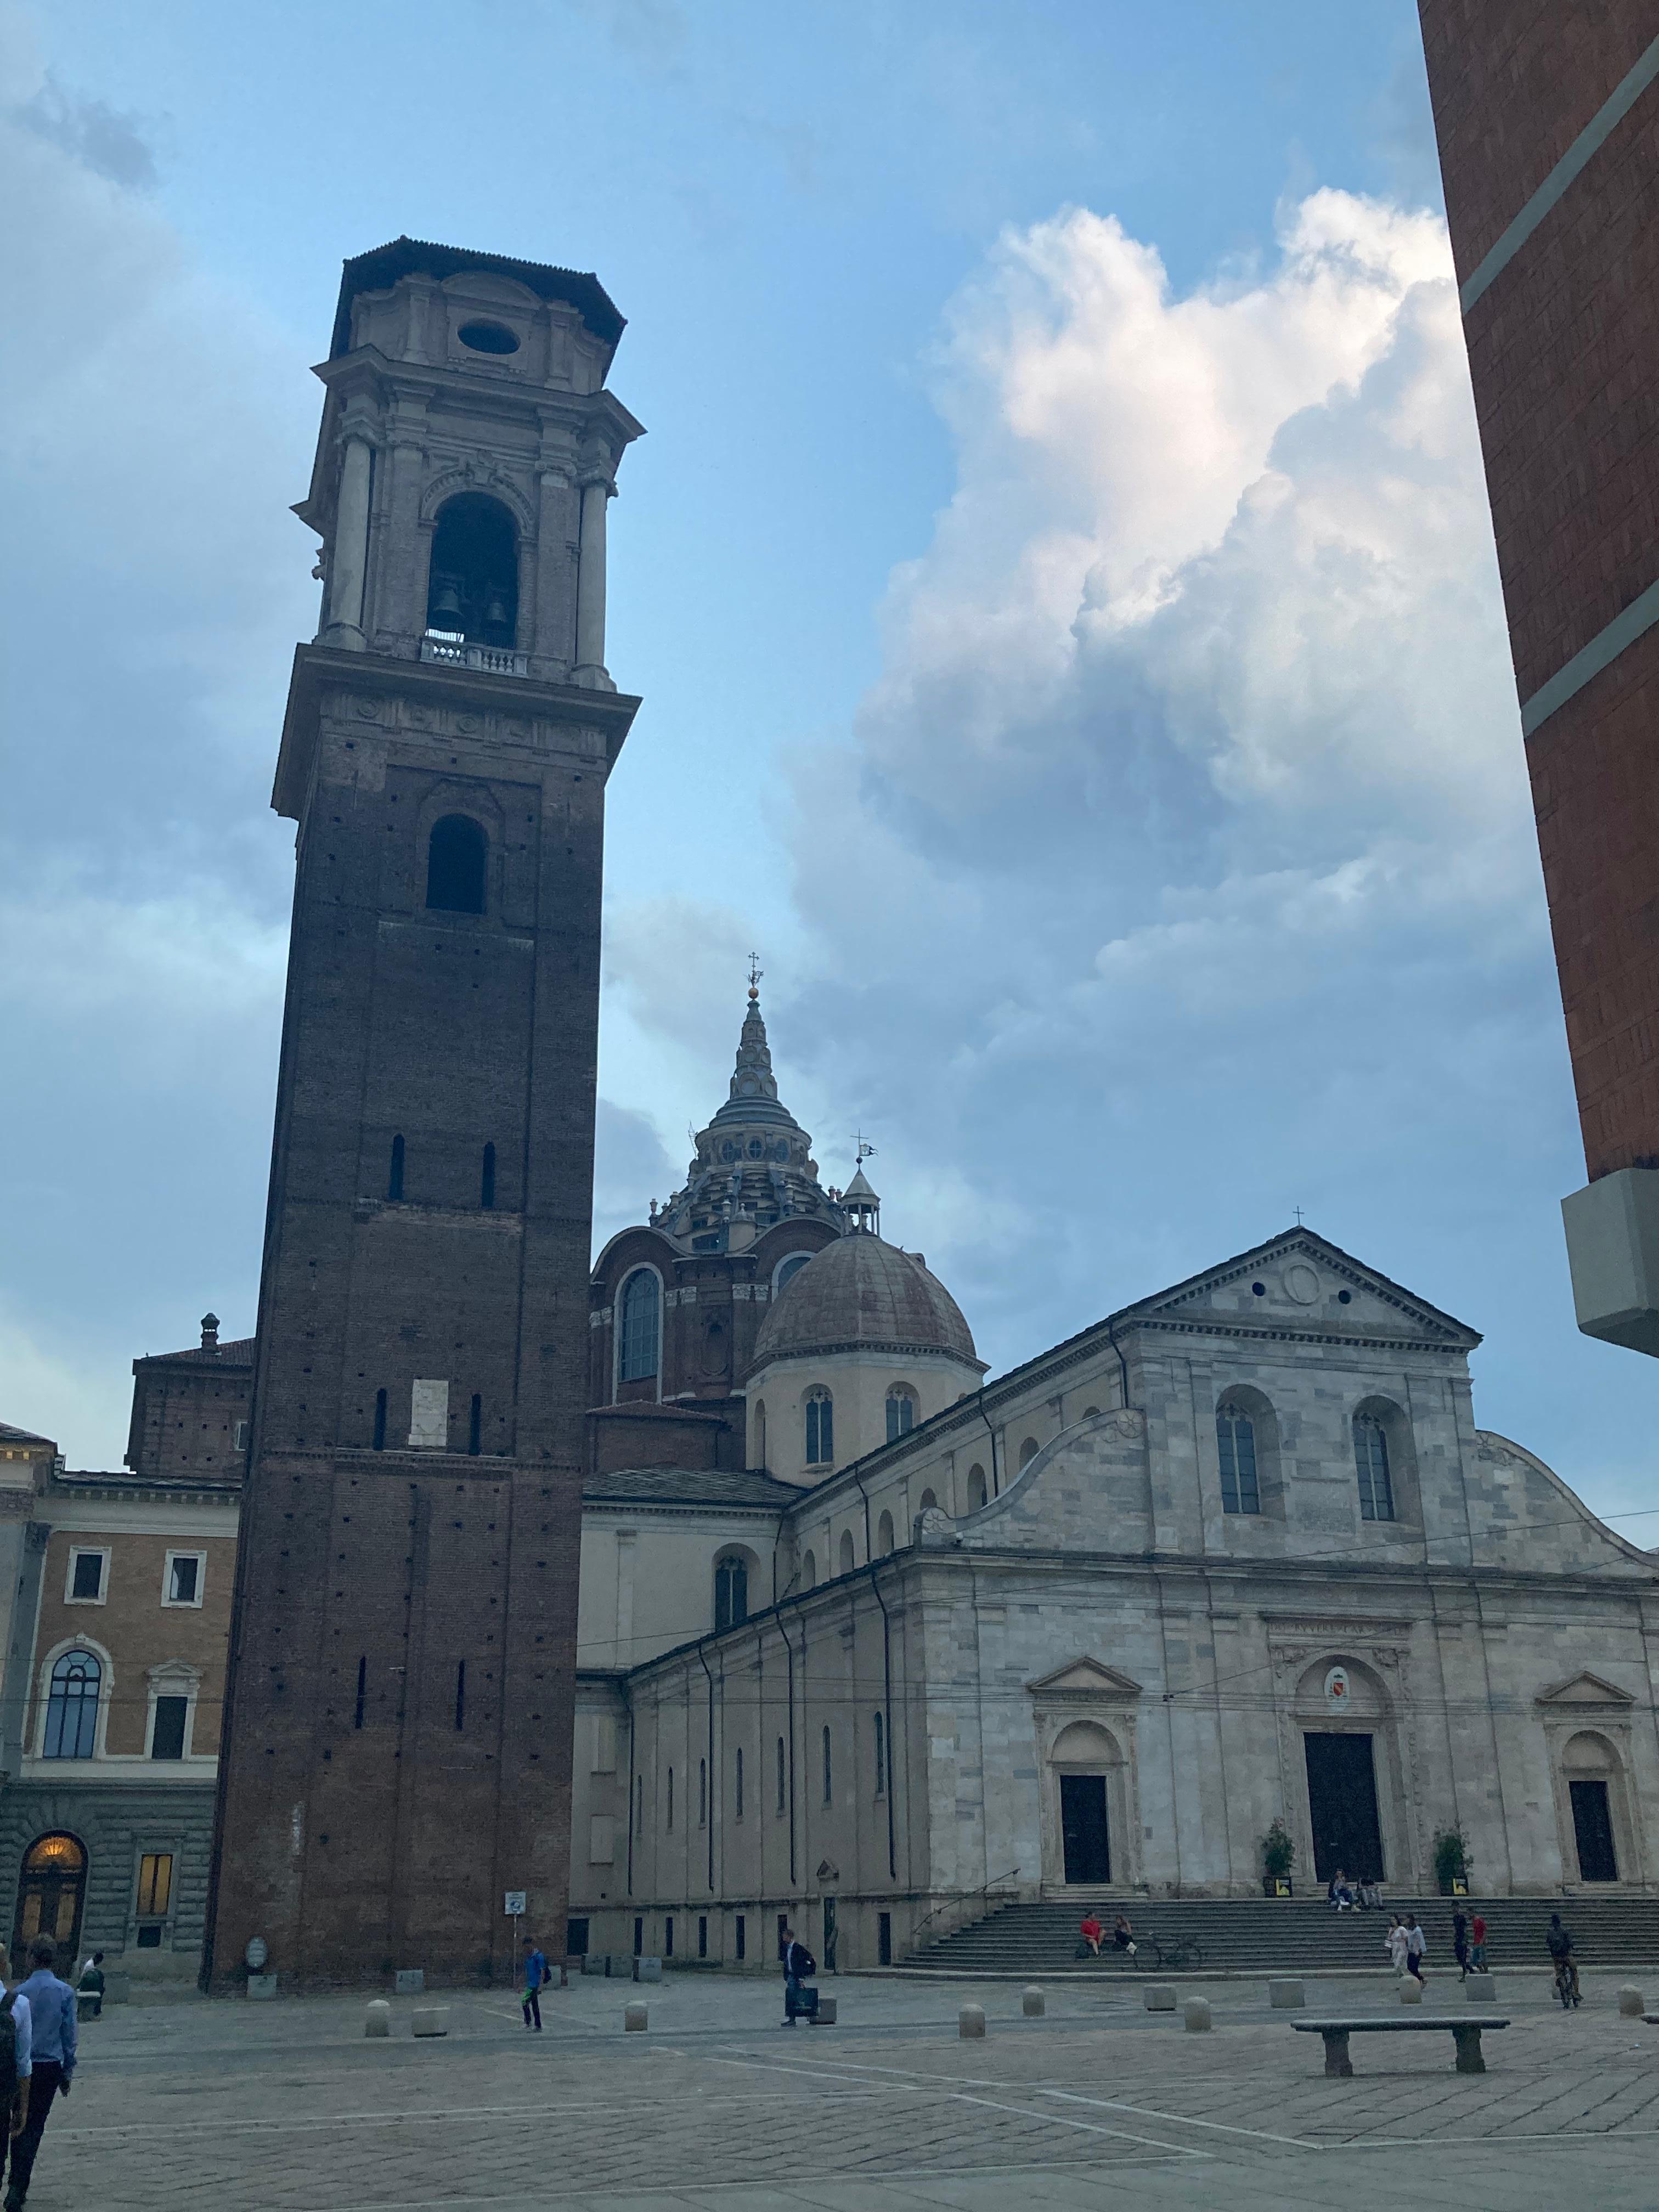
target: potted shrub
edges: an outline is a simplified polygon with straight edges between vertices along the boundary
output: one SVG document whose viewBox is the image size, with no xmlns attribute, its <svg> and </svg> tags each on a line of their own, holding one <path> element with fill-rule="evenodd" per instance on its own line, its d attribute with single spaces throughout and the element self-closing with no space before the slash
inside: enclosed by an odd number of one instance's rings
<svg viewBox="0 0 1659 2212">
<path fill-rule="evenodd" d="M 1439 1893 L 1446 1897 L 1468 1895 L 1468 1850 L 1466 1839 L 1459 1827 L 1439 1829 L 1433 1838 L 1432 1856 Z"/>
<path fill-rule="evenodd" d="M 1261 1841 L 1264 1894 L 1272 1897 L 1290 1897 L 1292 1893 L 1291 1874 L 1297 1854 L 1297 1845 L 1280 1817 L 1276 1817 Z"/>
</svg>

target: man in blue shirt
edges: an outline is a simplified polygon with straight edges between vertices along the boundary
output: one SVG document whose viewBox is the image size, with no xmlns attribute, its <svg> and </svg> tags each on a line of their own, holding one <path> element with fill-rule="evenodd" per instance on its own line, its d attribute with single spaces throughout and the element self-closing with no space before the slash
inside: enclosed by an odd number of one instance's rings
<svg viewBox="0 0 1659 2212">
<path fill-rule="evenodd" d="M 59 2091 L 68 2095 L 76 2061 L 76 1998 L 73 1990 L 53 1972 L 57 1948 L 50 1939 L 40 1936 L 31 1946 L 30 1959 L 33 1970 L 17 1994 L 27 2000 L 30 2009 L 31 2058 L 27 2120 L 13 2147 L 11 2182 L 3 2201 L 3 2212 L 19 2212 L 25 2201 L 41 2137 L 52 2102 Z"/>
<path fill-rule="evenodd" d="M 548 1962 L 540 1948 L 526 1936 L 523 1941 L 524 1960 L 523 2009 L 525 2026 L 539 2033 L 542 2027 L 538 1991 L 550 1978 Z"/>
</svg>

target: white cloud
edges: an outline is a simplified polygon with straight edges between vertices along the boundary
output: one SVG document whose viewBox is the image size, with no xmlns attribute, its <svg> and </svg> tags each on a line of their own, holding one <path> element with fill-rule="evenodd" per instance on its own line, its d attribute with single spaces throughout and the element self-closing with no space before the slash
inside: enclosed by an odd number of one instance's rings
<svg viewBox="0 0 1659 2212">
<path fill-rule="evenodd" d="M 797 897 L 817 951 L 802 1041 L 823 1039 L 812 1073 L 882 1141 L 885 1210 L 957 1289 L 990 1358 L 1021 1357 L 1111 1306 L 1284 1226 L 1294 1209 L 1485 1325 L 1537 1328 L 1542 1270 L 1556 1320 L 1565 1294 L 1553 1200 L 1573 1177 L 1565 1062 L 1486 503 L 1447 243 L 1438 218 L 1324 190 L 1287 209 L 1275 260 L 1176 298 L 1153 249 L 1085 210 L 1007 235 L 951 309 L 937 396 L 958 444 L 958 482 L 924 555 L 895 573 L 885 612 L 885 661 L 848 745 L 797 755 Z"/>
</svg>

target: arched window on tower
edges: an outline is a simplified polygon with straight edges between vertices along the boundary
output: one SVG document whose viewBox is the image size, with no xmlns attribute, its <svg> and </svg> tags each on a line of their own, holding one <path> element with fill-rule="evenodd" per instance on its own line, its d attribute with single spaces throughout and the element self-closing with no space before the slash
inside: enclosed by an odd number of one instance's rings
<svg viewBox="0 0 1659 2212">
<path fill-rule="evenodd" d="M 627 1277 L 621 1296 L 617 1368 L 618 1382 L 650 1379 L 659 1373 L 659 1287 L 657 1276 L 651 1269 L 641 1267 Z"/>
<path fill-rule="evenodd" d="M 447 637 L 500 648 L 513 648 L 517 638 L 518 561 L 515 529 L 511 515 L 501 502 L 483 494 L 465 493 L 449 500 L 440 511 L 433 537 L 426 628 Z"/>
<path fill-rule="evenodd" d="M 1372 1414 L 1356 1414 L 1352 1429 L 1362 1518 L 1366 1521 L 1391 1522 L 1395 1518 L 1387 1434 L 1382 1422 Z"/>
<path fill-rule="evenodd" d="M 442 817 L 433 825 L 428 840 L 426 906 L 428 910 L 481 915 L 485 912 L 488 841 L 483 827 L 471 817 L 457 814 Z"/>
<path fill-rule="evenodd" d="M 740 1554 L 727 1554 L 718 1562 L 715 1571 L 714 1625 L 717 1632 L 743 1624 L 748 1617 L 748 1573 L 746 1562 Z"/>
<path fill-rule="evenodd" d="M 918 1405 L 916 1392 L 907 1384 L 896 1383 L 890 1387 L 885 1396 L 886 1441 L 893 1441 L 913 1428 L 917 1419 Z"/>
<path fill-rule="evenodd" d="M 968 1477 L 968 1495 L 969 1510 L 973 1511 L 983 1509 L 988 1502 L 987 1480 L 984 1468 L 976 1462 L 969 1468 Z"/>
<path fill-rule="evenodd" d="M 805 1407 L 805 1462 L 808 1466 L 830 1464 L 834 1460 L 833 1403 L 830 1393 L 820 1385 L 808 1393 Z"/>
<path fill-rule="evenodd" d="M 1224 1402 L 1217 1413 L 1217 1433 L 1224 1511 L 1228 1514 L 1260 1515 L 1261 1510 L 1255 1426 L 1250 1414 L 1237 1405 Z"/>
<path fill-rule="evenodd" d="M 61 1655 L 52 1669 L 42 1755 L 49 1759 L 92 1759 L 95 1750 L 97 1716 L 101 1688 L 101 1665 L 96 1656 L 88 1650 L 74 1650 Z"/>
</svg>

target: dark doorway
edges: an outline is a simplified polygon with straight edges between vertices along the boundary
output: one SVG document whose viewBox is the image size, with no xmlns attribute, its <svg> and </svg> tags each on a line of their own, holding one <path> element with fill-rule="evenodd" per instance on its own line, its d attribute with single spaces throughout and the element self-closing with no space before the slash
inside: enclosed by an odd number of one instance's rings
<svg viewBox="0 0 1659 2212">
<path fill-rule="evenodd" d="M 1607 1784 L 1601 1780 L 1571 1780 L 1570 1790 L 1581 1880 L 1589 1882 L 1611 1882 L 1620 1880 Z"/>
<path fill-rule="evenodd" d="M 1111 1879 L 1107 1814 L 1105 1776 L 1079 1774 L 1060 1776 L 1060 1784 L 1065 1881 L 1068 1883 L 1106 1883 Z"/>
<path fill-rule="evenodd" d="M 11 1950 L 14 1960 L 27 1961 L 28 1945 L 40 1935 L 52 1938 L 58 1946 L 60 1966 L 73 1966 L 79 1939 L 87 1869 L 85 1851 L 76 1839 L 66 1834 L 55 1833 L 40 1837 L 25 1855 Z"/>
<path fill-rule="evenodd" d="M 1358 1880 L 1380 1881 L 1384 1872 L 1374 1769 L 1373 1739 L 1370 1734 L 1309 1734 L 1304 1738 L 1316 1875 L 1318 1881 L 1328 1884 L 1339 1869 Z"/>
</svg>

